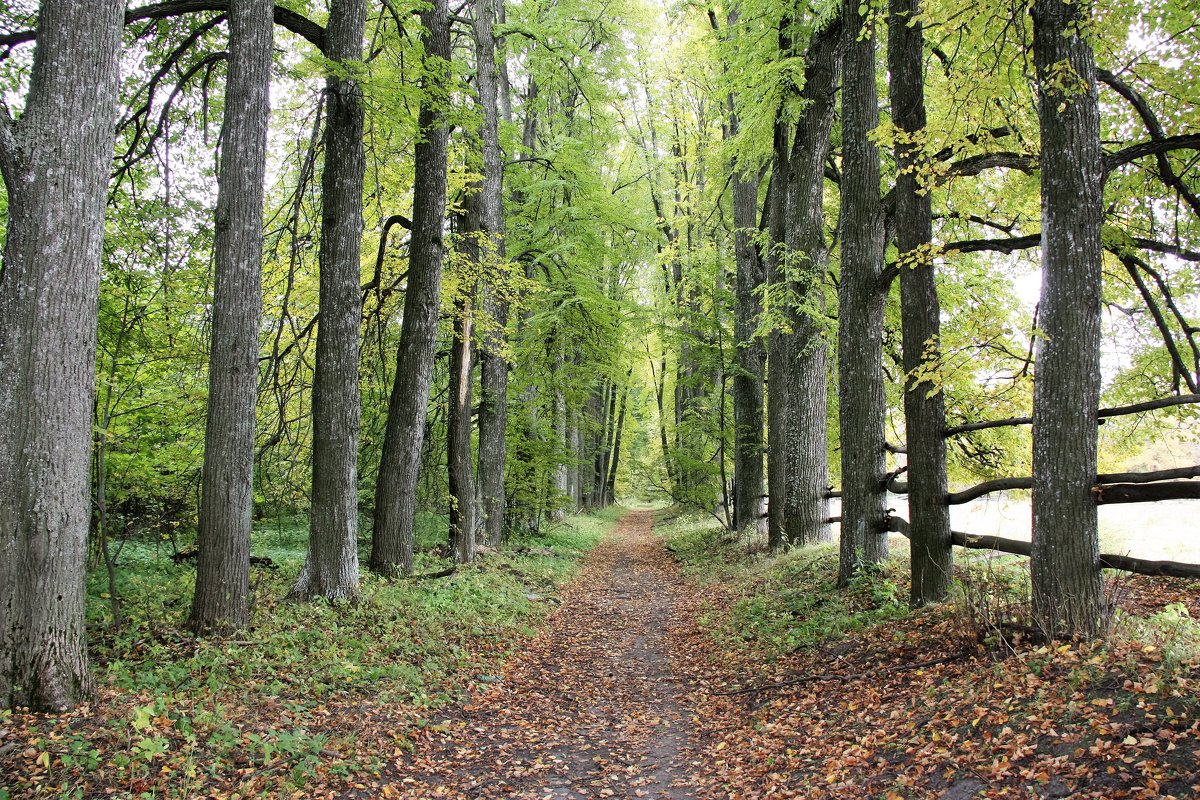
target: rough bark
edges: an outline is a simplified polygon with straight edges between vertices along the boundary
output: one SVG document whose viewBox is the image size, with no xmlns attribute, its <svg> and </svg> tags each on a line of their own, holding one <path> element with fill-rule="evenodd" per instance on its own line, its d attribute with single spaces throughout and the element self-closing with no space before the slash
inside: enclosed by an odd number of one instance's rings
<svg viewBox="0 0 1200 800">
<path fill-rule="evenodd" d="M 884 480 L 885 466 L 884 429 L 885 404 L 882 363 L 882 334 L 885 293 L 881 278 L 884 246 L 883 213 L 880 197 L 880 164 L 878 148 L 868 136 L 878 124 L 874 24 L 859 13 L 858 0 L 843 2 L 845 75 L 842 96 L 843 162 L 840 226 L 842 234 L 841 282 L 839 288 L 838 372 L 842 479 L 842 499 L 839 583 L 844 585 L 862 565 L 878 563 L 887 556 Z"/>
<path fill-rule="evenodd" d="M 758 176 L 745 176 L 735 171 L 732 181 L 732 196 L 736 271 L 735 292 L 735 365 L 732 386 L 735 429 L 734 466 L 734 528 L 740 530 L 749 525 L 757 526 L 762 513 L 762 498 L 764 471 L 764 397 L 765 347 L 755 335 L 761 311 L 761 303 L 757 293 L 765 279 L 752 237 L 757 212 Z"/>
<path fill-rule="evenodd" d="M 249 623 L 249 567 L 260 323 L 261 315 L 262 229 L 274 5 L 270 0 L 246 0 L 230 3 L 230 57 L 223 128 L 215 228 L 211 344 L 202 492 L 199 516 L 197 578 L 188 626 L 198 632 L 223 632 L 243 628 Z"/>
<path fill-rule="evenodd" d="M 905 371 L 904 407 L 909 490 L 911 587 L 910 602 L 914 607 L 943 600 L 950 591 L 953 561 L 947 491 L 944 396 L 938 384 L 929 378 L 928 370 L 935 370 L 940 362 L 940 310 L 932 255 L 932 199 L 921 179 L 926 118 L 924 92 L 923 32 L 918 0 L 890 0 L 888 53 L 892 118 L 901 135 L 894 149 L 897 166 L 894 216 L 900 268 L 903 367 Z"/>
<path fill-rule="evenodd" d="M 42 0 L 25 113 L 16 122 L 0 111 L 0 163 L 8 196 L 7 234 L 0 277 L 0 506 L 0 707 L 28 706 L 36 710 L 66 711 L 91 694 L 84 625 L 84 582 L 89 518 L 89 449 L 95 378 L 97 303 L 105 202 L 117 90 L 117 59 L 124 3 L 108 0 L 83 5 L 72 0 Z"/>
<path fill-rule="evenodd" d="M 1095 635 L 1100 632 L 1104 604 L 1099 561 L 1096 507 L 1091 490 L 1097 462 L 1096 424 L 1100 387 L 1101 242 L 1103 153 L 1100 141 L 1093 54 L 1089 43 L 1079 33 L 1087 30 L 1091 4 L 1058 0 L 1036 0 L 1033 9 L 1035 63 L 1039 87 L 1038 114 L 1041 133 L 1042 235 L 1041 326 L 1045 334 L 1038 338 L 1033 412 L 1032 573 L 1034 612 L 1042 629 L 1055 634 Z"/>
<path fill-rule="evenodd" d="M 438 0 L 420 14 L 427 64 L 418 122 L 421 133 L 414 154 L 413 226 L 410 242 L 410 260 L 402 329 L 397 356 L 397 365 L 389 405 L 383 452 L 377 481 L 372 534 L 372 551 L 368 566 L 372 571 L 389 576 L 411 572 L 416 490 L 436 344 L 441 275 L 444 256 L 443 225 L 446 203 L 447 160 L 449 132 L 436 87 L 448 82 L 447 67 L 450 57 L 449 14 L 446 0 Z"/>
<path fill-rule="evenodd" d="M 508 303 L 498 286 L 500 279 L 499 267 L 504 261 L 503 177 L 499 139 L 498 75 L 493 24 L 496 14 L 495 6 L 504 0 L 475 0 L 473 27 L 477 65 L 476 84 L 483 118 L 480 133 L 483 167 L 483 178 L 478 197 L 479 246 L 482 266 L 480 286 L 482 309 L 488 319 L 489 326 L 481 340 L 481 391 L 479 417 L 479 479 L 481 523 L 487 543 L 494 547 L 501 543 L 504 533 L 508 363 L 504 353 L 504 332 L 509 312 Z"/>
<path fill-rule="evenodd" d="M 840 65 L 840 24 L 836 20 L 814 35 L 806 55 L 805 84 L 801 97 L 805 109 L 797 125 L 788 164 L 786 256 L 786 285 L 791 304 L 787 312 L 791 329 L 786 356 L 788 388 L 784 425 L 786 432 L 785 447 L 786 491 L 784 497 L 784 539 L 790 544 L 806 545 L 830 540 L 827 492 L 829 488 L 827 413 L 828 342 L 824 324 L 825 304 L 825 276 L 829 253 L 824 234 L 824 167 L 828 155 Z"/>
<path fill-rule="evenodd" d="M 357 464 L 361 409 L 359 391 L 359 331 L 361 319 L 360 256 L 362 229 L 362 200 L 365 162 L 363 138 L 364 120 L 361 89 L 352 73 L 340 69 L 327 76 L 324 168 L 322 178 L 322 222 L 319 258 L 320 282 L 315 374 L 313 390 L 313 465 L 310 533 L 307 558 L 290 596 L 298 600 L 321 596 L 332 600 L 355 597 L 359 580 Z M 340 65 L 360 61 L 366 16 L 366 0 L 333 0 L 325 38 L 327 58 Z"/>
</svg>

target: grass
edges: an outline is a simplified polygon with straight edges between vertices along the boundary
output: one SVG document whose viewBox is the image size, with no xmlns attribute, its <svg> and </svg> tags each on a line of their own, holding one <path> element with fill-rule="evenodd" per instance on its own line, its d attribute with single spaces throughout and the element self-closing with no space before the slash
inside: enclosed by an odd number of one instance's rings
<svg viewBox="0 0 1200 800">
<path fill-rule="evenodd" d="M 727 595 L 721 611 L 708 613 L 701 619 L 724 649 L 749 648 L 768 661 L 845 636 L 876 624 L 905 617 L 908 613 L 902 574 L 905 566 L 895 557 L 880 568 L 866 571 L 843 591 L 836 586 L 838 552 L 832 543 L 793 549 L 777 554 L 765 553 L 765 542 L 729 538 L 715 521 L 698 517 L 680 517 L 663 521 L 656 527 L 692 578 Z"/>
<path fill-rule="evenodd" d="M 129 541 L 120 554 L 117 582 L 125 623 L 113 629 L 107 577 L 102 568 L 89 576 L 88 619 L 97 701 L 89 708 L 58 717 L 0 712 L 0 800 L 15 796 L 82 797 L 103 791 L 117 797 L 190 797 L 210 794 L 273 795 L 380 766 L 366 738 L 387 735 L 402 743 L 405 730 L 430 723 L 430 714 L 490 681 L 502 662 L 555 606 L 554 595 L 577 572 L 579 561 L 611 527 L 620 510 L 610 509 L 600 515 L 573 517 L 534 536 L 522 538 L 443 579 L 387 581 L 364 572 L 358 603 L 293 603 L 282 600 L 304 560 L 307 532 L 301 519 L 256 530 L 254 554 L 272 557 L 277 569 L 253 568 L 255 601 L 250 629 L 228 638 L 199 639 L 183 631 L 194 582 L 194 564 L 174 564 L 167 549 L 150 542 Z M 418 522 L 418 572 L 433 571 L 446 564 L 429 547 L 442 539 L 445 519 L 427 515 Z"/>
</svg>

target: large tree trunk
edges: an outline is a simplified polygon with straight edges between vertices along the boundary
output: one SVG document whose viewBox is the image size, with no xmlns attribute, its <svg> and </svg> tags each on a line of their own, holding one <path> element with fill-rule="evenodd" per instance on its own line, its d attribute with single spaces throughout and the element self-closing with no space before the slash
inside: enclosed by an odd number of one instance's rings
<svg viewBox="0 0 1200 800">
<path fill-rule="evenodd" d="M 481 343 L 481 391 L 479 421 L 479 483 L 483 529 L 489 546 L 501 544 L 504 532 L 508 362 L 504 354 L 504 332 L 508 316 L 508 302 L 497 288 L 504 251 L 503 181 L 498 129 L 498 79 L 493 21 L 496 15 L 495 7 L 505 0 L 475 0 L 473 27 L 477 65 L 477 90 L 483 117 L 480 131 L 483 166 L 483 181 L 478 198 L 482 308 L 489 321 Z"/>
<path fill-rule="evenodd" d="M 313 473 L 309 547 L 307 560 L 290 595 L 297 600 L 321 596 L 332 600 L 356 596 L 359 577 L 357 460 L 361 410 L 359 392 L 359 332 L 361 321 L 360 258 L 364 172 L 363 115 L 360 87 L 352 75 L 339 68 L 326 79 L 327 108 L 324 167 L 322 179 L 322 225 L 319 257 L 320 277 L 320 321 L 317 329 L 316 368 L 313 391 Z M 333 0 L 325 37 L 325 56 L 339 65 L 360 61 L 366 14 L 366 0 Z"/>
<path fill-rule="evenodd" d="M 785 280 L 791 304 L 787 310 L 792 330 L 787 349 L 789 387 L 786 400 L 785 470 L 787 474 L 784 498 L 784 536 L 789 544 L 810 544 L 830 540 L 828 501 L 829 481 L 827 419 L 828 346 L 825 319 L 825 277 L 829 253 L 824 234 L 824 171 L 830 145 L 830 134 L 835 111 L 835 96 L 841 63 L 839 22 L 835 21 L 814 35 L 806 57 L 805 84 L 801 97 L 805 110 L 798 122 L 788 166 L 786 251 L 789 262 Z"/>
<path fill-rule="evenodd" d="M 884 437 L 885 399 L 883 389 L 882 336 L 885 289 L 881 279 L 884 244 L 878 147 L 868 137 L 878 123 L 874 26 L 860 11 L 858 0 L 845 0 L 842 13 L 845 74 L 842 94 L 843 168 L 841 203 L 842 260 L 839 293 L 839 335 L 838 358 L 842 495 L 839 583 L 845 585 L 861 565 L 881 562 L 887 555 L 885 524 L 885 460 Z"/>
<path fill-rule="evenodd" d="M 1038 337 L 1033 414 L 1032 571 L 1034 611 L 1038 623 L 1048 634 L 1098 634 L 1102 620 L 1103 598 L 1098 552 L 1096 503 L 1091 491 L 1097 467 L 1096 423 L 1100 388 L 1099 352 L 1101 297 L 1102 160 L 1093 53 L 1086 39 L 1091 3 L 1067 3 L 1062 0 L 1036 0 L 1033 8 L 1035 61 L 1039 85 L 1038 113 L 1041 132 L 1042 228 L 1040 325 L 1045 334 Z"/>
<path fill-rule="evenodd" d="M 924 94 L 923 33 L 918 0 L 891 0 L 888 55 L 891 79 L 890 88 L 893 121 L 905 136 L 894 146 L 897 165 L 895 225 L 900 264 L 903 365 L 906 373 L 904 400 L 908 468 L 911 569 L 911 603 L 915 606 L 943 600 L 950 590 L 953 561 L 947 491 L 944 396 L 938 383 L 929 372 L 940 366 L 940 313 L 932 254 L 932 212 L 930 191 L 921 179 L 926 118 Z"/>
<path fill-rule="evenodd" d="M 758 203 L 758 177 L 737 172 L 735 167 L 732 183 L 732 194 L 736 272 L 735 289 L 735 367 L 732 384 L 734 419 L 734 529 L 740 530 L 748 526 L 757 529 L 762 512 L 764 465 L 764 395 L 765 349 L 761 340 L 755 336 L 761 310 L 758 292 L 764 280 L 763 271 L 752 238 L 755 227 Z M 736 131 L 736 121 L 730 127 Z"/>
<path fill-rule="evenodd" d="M 772 189 L 772 241 L 783 245 L 771 259 L 773 293 L 791 330 L 771 332 L 768 347 L 770 381 L 768 399 L 770 507 L 769 539 L 773 548 L 788 544 L 809 544 L 828 539 L 828 445 L 826 428 L 828 353 L 822 317 L 824 305 L 824 277 L 829 251 L 824 239 L 824 169 L 835 108 L 834 99 L 840 65 L 839 42 L 840 26 L 835 22 L 815 34 L 806 55 L 805 85 L 801 95 L 805 106 L 790 145 L 784 131 L 776 131 L 776 177 Z"/>
<path fill-rule="evenodd" d="M 437 337 L 441 274 L 444 255 L 443 225 L 446 203 L 447 161 L 449 130 L 432 84 L 443 84 L 448 80 L 447 65 L 451 56 L 447 0 L 435 0 L 432 7 L 420 12 L 427 63 L 418 123 L 421 134 L 415 147 L 413 219 L 407 288 L 395 379 L 390 398 L 384 445 L 376 488 L 370 570 L 389 576 L 411 572 L 416 489 Z"/>
<path fill-rule="evenodd" d="M 91 694 L 84 626 L 84 585 L 87 535 L 90 516 L 88 468 L 95 374 L 97 308 L 105 197 L 112 152 L 118 57 L 125 3 L 107 0 L 85 4 L 69 0 L 42 0 L 26 108 L 18 122 L 0 115 L 0 165 L 8 195 L 7 235 L 0 281 L 0 506 L 0 707 L 28 706 L 36 710 L 66 711 Z"/>
<path fill-rule="evenodd" d="M 214 250 L 215 262 L 208 403 L 198 541 L 197 577 L 189 626 L 197 632 L 221 632 L 243 628 L 249 623 L 249 568 L 260 321 L 261 317 L 262 227 L 274 7 L 272 0 L 244 0 L 230 4 L 230 57 L 222 138 L 224 143 L 219 175 Z"/>
</svg>

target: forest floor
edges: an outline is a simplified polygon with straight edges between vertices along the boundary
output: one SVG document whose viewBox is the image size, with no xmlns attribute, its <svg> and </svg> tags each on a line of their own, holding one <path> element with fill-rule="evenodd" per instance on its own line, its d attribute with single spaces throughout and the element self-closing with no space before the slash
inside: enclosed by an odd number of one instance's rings
<svg viewBox="0 0 1200 800">
<path fill-rule="evenodd" d="M 684 668 L 680 656 L 703 638 L 695 624 L 695 592 L 657 538 L 652 537 L 653 512 L 633 510 L 620 521 L 615 532 L 591 553 L 581 573 L 560 597 L 562 605 L 494 683 L 437 724 L 426 728 L 412 753 L 399 758 L 384 772 L 379 786 L 362 790 L 361 796 L 483 798 L 506 797 L 565 799 L 603 797 L 683 799 L 694 797 L 698 680 Z"/>
<path fill-rule="evenodd" d="M 982 642 L 958 605 L 909 614 L 902 602 L 906 588 L 886 576 L 871 578 L 844 593 L 822 582 L 837 554 L 801 550 L 782 558 L 763 556 L 767 569 L 753 577 L 695 567 L 684 541 L 652 533 L 653 513 L 634 510 L 591 555 L 540 633 L 482 691 L 426 728 L 388 763 L 377 781 L 358 785 L 357 796 L 415 798 L 695 798 L 699 800 L 767 798 L 1104 798 L 1200 798 L 1200 722 L 1194 614 L 1200 610 L 1200 587 L 1186 582 L 1138 580 L 1125 585 L 1124 605 L 1136 613 L 1167 618 L 1161 625 L 1114 636 L 1103 645 Z"/>
<path fill-rule="evenodd" d="M 768 554 L 757 539 L 731 538 L 712 522 L 636 509 L 600 541 L 617 510 L 576 518 L 535 542 L 517 543 L 444 581 L 388 582 L 369 579 L 357 606 L 271 603 L 243 640 L 196 641 L 156 617 L 96 651 L 101 687 L 95 707 L 60 716 L 0 713 L 0 798 L 451 798 L 724 800 L 902 798 L 1200 798 L 1200 582 L 1142 577 L 1120 581 L 1115 629 L 1104 643 L 1032 644 L 1021 635 L 1021 562 L 959 560 L 957 600 L 915 613 L 908 609 L 905 559 L 899 556 L 842 590 L 833 585 L 838 553 L 832 545 Z M 188 572 L 169 564 L 140 603 L 181 611 Z M 263 598 L 280 597 L 288 579 L 281 575 Z"/>
</svg>

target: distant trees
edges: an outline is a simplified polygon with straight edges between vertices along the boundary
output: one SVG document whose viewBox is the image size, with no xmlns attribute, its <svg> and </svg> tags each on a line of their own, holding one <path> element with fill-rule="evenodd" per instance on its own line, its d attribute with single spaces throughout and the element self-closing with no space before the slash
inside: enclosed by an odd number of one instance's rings
<svg viewBox="0 0 1200 800">
<path fill-rule="evenodd" d="M 84 573 L 90 515 L 88 483 L 91 418 L 95 387 L 97 302 L 105 205 L 117 92 L 117 67 L 124 3 L 111 0 L 85 4 L 67 0 L 44 0 L 39 9 L 35 50 L 23 112 L 14 120 L 5 106 L 0 122 L 0 165 L 7 194 L 7 221 L 0 286 L 0 708 L 26 705 L 38 710 L 62 711 L 87 698 L 91 690 L 84 627 Z"/>
</svg>

